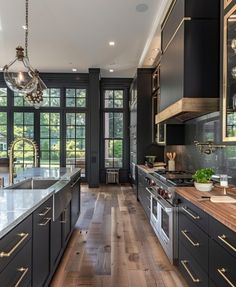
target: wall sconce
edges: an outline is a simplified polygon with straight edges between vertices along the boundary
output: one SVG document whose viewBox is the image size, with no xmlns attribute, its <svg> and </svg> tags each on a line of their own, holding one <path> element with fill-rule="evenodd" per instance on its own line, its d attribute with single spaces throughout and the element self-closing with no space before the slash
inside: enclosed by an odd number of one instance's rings
<svg viewBox="0 0 236 287">
<path fill-rule="evenodd" d="M 221 149 L 227 147 L 224 145 L 215 144 L 211 141 L 209 141 L 201 143 L 197 141 L 194 141 L 195 146 L 196 146 L 201 153 L 205 153 L 205 154 L 209 155 L 213 153 L 218 149 Z"/>
</svg>

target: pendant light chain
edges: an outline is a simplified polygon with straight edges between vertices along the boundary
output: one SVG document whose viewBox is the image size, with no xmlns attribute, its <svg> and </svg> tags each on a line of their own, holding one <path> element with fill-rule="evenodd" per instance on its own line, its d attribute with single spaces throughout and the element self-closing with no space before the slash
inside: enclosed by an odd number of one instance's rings
<svg viewBox="0 0 236 287">
<path fill-rule="evenodd" d="M 26 0 L 25 3 L 25 13 L 26 11 L 25 16 L 25 55 L 28 59 L 28 34 L 29 30 L 28 21 L 28 14 L 29 4 L 29 0 Z"/>
</svg>

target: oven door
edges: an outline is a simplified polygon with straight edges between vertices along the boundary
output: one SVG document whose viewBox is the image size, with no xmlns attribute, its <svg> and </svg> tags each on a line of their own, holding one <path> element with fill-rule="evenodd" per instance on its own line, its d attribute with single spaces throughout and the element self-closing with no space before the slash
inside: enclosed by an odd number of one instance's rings
<svg viewBox="0 0 236 287">
<path fill-rule="evenodd" d="M 158 233 L 159 217 L 158 207 L 158 203 L 157 198 L 152 195 L 151 194 L 150 210 L 151 211 L 150 222 L 156 234 L 157 233 Z"/>
<path fill-rule="evenodd" d="M 165 200 L 159 197 L 158 196 L 157 203 L 158 201 L 159 211 L 159 223 L 158 227 L 159 233 L 159 240 L 162 246 L 170 260 L 173 264 L 173 229 L 174 211 L 174 207 L 171 205 Z"/>
</svg>

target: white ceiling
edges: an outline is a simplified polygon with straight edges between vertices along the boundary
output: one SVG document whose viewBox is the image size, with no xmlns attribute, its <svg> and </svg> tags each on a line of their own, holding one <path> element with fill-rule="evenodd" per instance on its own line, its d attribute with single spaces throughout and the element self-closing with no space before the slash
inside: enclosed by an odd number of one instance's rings
<svg viewBox="0 0 236 287">
<path fill-rule="evenodd" d="M 142 65 L 145 61 L 147 67 L 147 55 L 153 50 L 152 38 L 158 38 L 154 31 L 159 31 L 160 20 L 166 5 L 169 0 L 30 0 L 29 15 L 30 26 L 29 35 L 29 57 L 32 66 L 36 68 L 41 72 L 70 72 L 73 67 L 77 68 L 79 72 L 87 72 L 89 68 L 101 68 L 101 75 L 104 77 L 132 77 L 137 67 Z M 22 27 L 25 23 L 25 4 L 24 0 L 0 0 L 0 67 L 10 62 L 13 58 L 15 54 L 15 49 L 19 44 L 24 45 L 24 31 Z M 145 12 L 136 12 L 136 6 L 142 3 L 148 5 L 148 10 Z M 117 44 L 112 48 L 107 43 L 112 40 Z M 110 68 L 114 69 L 114 73 L 109 72 Z M 158 41 L 155 45 L 159 45 Z"/>
</svg>

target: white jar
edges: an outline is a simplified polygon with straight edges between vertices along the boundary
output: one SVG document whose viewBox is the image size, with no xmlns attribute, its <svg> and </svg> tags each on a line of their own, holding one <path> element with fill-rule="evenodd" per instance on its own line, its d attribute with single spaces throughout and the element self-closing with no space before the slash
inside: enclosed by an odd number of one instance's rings
<svg viewBox="0 0 236 287">
<path fill-rule="evenodd" d="M 173 160 L 169 160 L 168 163 L 168 170 L 171 171 L 175 171 L 175 161 Z"/>
</svg>

